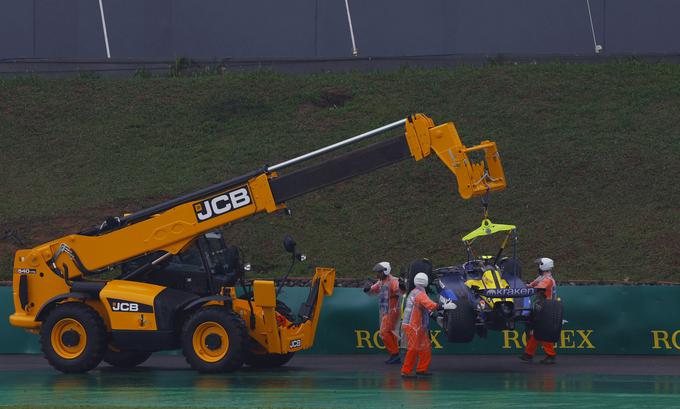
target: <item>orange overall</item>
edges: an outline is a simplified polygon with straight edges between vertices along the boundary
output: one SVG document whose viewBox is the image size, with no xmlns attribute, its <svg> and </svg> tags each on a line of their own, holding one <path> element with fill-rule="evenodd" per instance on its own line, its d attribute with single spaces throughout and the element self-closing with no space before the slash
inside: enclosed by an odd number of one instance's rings
<svg viewBox="0 0 680 409">
<path fill-rule="evenodd" d="M 551 273 L 549 272 L 539 276 L 527 286 L 534 288 L 545 288 L 545 297 L 551 300 L 554 296 L 556 285 Z M 555 356 L 556 354 L 553 343 L 536 340 L 532 331 L 527 343 L 525 350 L 526 354 L 533 356 L 535 353 L 539 344 L 540 344 L 545 352 L 547 356 Z"/>
<path fill-rule="evenodd" d="M 390 355 L 395 355 L 399 353 L 398 338 L 397 334 L 399 318 L 399 298 L 401 291 L 399 288 L 399 280 L 388 274 L 385 278 L 375 283 L 369 290 L 369 294 L 379 294 L 380 322 L 380 334 L 386 349 Z"/>
<path fill-rule="evenodd" d="M 416 287 L 408 296 L 404 313 L 402 325 L 402 329 L 407 342 L 407 350 L 401 372 L 403 374 L 411 375 L 417 360 L 416 372 L 427 372 L 431 361 L 431 342 L 429 330 L 429 313 L 437 308 L 437 304 L 430 299 L 422 287 Z"/>
</svg>

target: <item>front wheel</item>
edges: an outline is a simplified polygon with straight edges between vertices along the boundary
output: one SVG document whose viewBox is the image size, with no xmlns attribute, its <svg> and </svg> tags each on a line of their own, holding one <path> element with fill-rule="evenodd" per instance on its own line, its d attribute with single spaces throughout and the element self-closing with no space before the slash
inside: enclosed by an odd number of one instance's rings
<svg viewBox="0 0 680 409">
<path fill-rule="evenodd" d="M 94 368 L 101 362 L 107 347 L 107 335 L 106 328 L 101 318 L 95 310 L 86 304 L 75 302 L 70 302 L 65 304 L 57 305 L 49 314 L 43 323 L 40 330 L 40 338 L 41 348 L 50 365 L 62 372 L 69 373 L 79 373 L 86 372 Z"/>
<path fill-rule="evenodd" d="M 192 368 L 201 372 L 211 373 L 216 372 L 228 372 L 236 370 L 243 365 L 245 356 L 246 330 L 243 321 L 232 311 L 219 307 L 208 307 L 197 311 L 188 318 L 183 326 L 181 338 L 183 354 Z"/>
<path fill-rule="evenodd" d="M 455 301 L 456 308 L 451 310 L 445 310 L 445 316 L 444 316 L 447 339 L 449 342 L 460 343 L 466 343 L 473 340 L 476 330 L 474 309 L 469 301 L 463 299 Z"/>
</svg>

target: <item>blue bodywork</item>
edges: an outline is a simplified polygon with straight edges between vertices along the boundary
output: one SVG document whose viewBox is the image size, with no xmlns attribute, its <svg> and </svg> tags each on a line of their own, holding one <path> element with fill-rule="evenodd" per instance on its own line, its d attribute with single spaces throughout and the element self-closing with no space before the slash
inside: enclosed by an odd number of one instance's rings
<svg viewBox="0 0 680 409">
<path fill-rule="evenodd" d="M 532 304 L 531 296 L 535 291 L 527 287 L 521 278 L 519 266 L 513 260 L 505 259 L 499 263 L 500 276 L 508 283 L 510 290 L 505 292 L 516 293 L 522 296 L 509 298 L 512 302 L 508 302 L 503 313 L 498 309 L 491 309 L 483 301 L 481 292 L 473 290 L 464 283 L 469 280 L 480 280 L 483 273 L 481 261 L 476 260 L 457 266 L 435 269 L 439 283 L 437 287 L 440 302 L 445 305 L 447 302 L 460 303 L 468 300 L 476 312 L 476 325 L 482 329 L 478 328 L 478 334 L 484 334 L 487 328 L 492 330 L 513 329 L 516 321 L 528 321 Z"/>
</svg>

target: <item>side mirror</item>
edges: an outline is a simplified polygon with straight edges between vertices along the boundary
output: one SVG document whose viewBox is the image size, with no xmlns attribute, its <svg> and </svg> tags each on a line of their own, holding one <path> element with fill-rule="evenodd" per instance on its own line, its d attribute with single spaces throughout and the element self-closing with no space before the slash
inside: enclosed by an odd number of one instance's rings
<svg viewBox="0 0 680 409">
<path fill-rule="evenodd" d="M 296 242 L 295 241 L 290 235 L 286 235 L 284 238 L 283 244 L 286 251 L 290 253 L 295 253 Z"/>
</svg>

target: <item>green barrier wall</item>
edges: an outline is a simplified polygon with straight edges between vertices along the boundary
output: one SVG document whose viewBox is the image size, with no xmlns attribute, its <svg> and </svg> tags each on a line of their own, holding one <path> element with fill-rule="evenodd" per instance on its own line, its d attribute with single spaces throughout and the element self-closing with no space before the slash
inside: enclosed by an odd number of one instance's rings
<svg viewBox="0 0 680 409">
<path fill-rule="evenodd" d="M 624 354 L 675 355 L 680 354 L 680 286 L 570 286 L 560 287 L 559 291 L 564 304 L 564 318 L 568 321 L 564 326 L 561 338 L 557 345 L 560 354 Z M 325 299 L 315 346 L 309 353 L 337 354 L 359 354 L 382 353 L 383 346 L 377 332 L 378 326 L 377 297 L 368 297 L 359 289 L 336 288 L 333 296 Z M 523 346 L 524 341 L 522 331 L 489 332 L 487 339 L 477 338 L 470 344 L 449 344 L 438 326 L 433 323 L 431 333 L 435 353 L 452 354 L 487 354 L 518 353 Z M 37 336 L 9 326 L 7 317 L 13 311 L 11 288 L 3 287 L 0 291 L 0 353 L 39 353 Z M 301 288 L 286 288 L 283 292 L 283 299 L 295 311 L 306 297 L 309 289 Z"/>
</svg>

